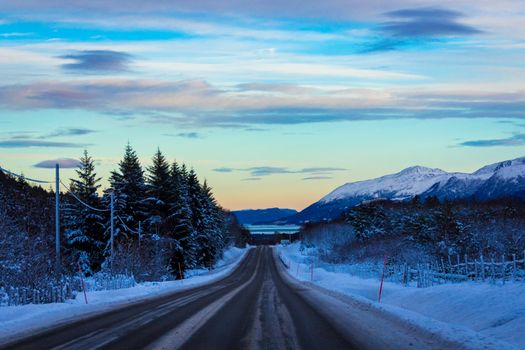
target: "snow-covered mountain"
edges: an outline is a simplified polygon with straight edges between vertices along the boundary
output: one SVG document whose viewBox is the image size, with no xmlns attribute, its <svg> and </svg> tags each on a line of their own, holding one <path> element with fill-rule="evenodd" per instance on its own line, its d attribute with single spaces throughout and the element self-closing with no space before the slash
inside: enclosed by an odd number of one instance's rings
<svg viewBox="0 0 525 350">
<path fill-rule="evenodd" d="M 442 170 L 416 166 L 407 168 L 399 172 L 374 179 L 344 184 L 299 213 L 288 218 L 287 223 L 298 223 L 334 219 L 347 209 L 364 201 L 379 199 L 406 200 L 418 195 L 422 197 L 435 196 L 441 199 L 456 199 L 473 197 L 485 200 L 508 196 L 512 196 L 525 199 L 525 157 L 484 166 L 473 173 L 450 173 Z"/>
</svg>

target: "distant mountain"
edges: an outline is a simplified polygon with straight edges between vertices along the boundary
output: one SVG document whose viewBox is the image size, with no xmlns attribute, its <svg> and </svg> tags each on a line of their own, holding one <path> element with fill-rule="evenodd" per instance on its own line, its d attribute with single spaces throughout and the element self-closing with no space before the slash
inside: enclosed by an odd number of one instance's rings
<svg viewBox="0 0 525 350">
<path fill-rule="evenodd" d="M 233 213 L 236 217 L 240 224 L 262 224 L 270 222 L 274 222 L 278 223 L 282 219 L 299 213 L 293 209 L 269 208 L 267 209 L 249 209 L 245 210 L 233 211 Z"/>
<path fill-rule="evenodd" d="M 465 173 L 449 173 L 439 169 L 434 169 L 418 166 L 410 167 L 397 173 L 369 180 L 348 183 L 339 187 L 315 203 L 300 212 L 285 219 L 285 222 L 298 224 L 310 221 L 319 221 L 335 219 L 347 209 L 366 201 L 377 199 L 406 200 L 418 195 L 424 198 L 434 195 L 440 199 L 457 199 L 474 197 L 483 200 L 493 199 L 507 196 L 525 199 L 525 157 L 493 164 L 484 167 L 471 174 Z"/>
</svg>

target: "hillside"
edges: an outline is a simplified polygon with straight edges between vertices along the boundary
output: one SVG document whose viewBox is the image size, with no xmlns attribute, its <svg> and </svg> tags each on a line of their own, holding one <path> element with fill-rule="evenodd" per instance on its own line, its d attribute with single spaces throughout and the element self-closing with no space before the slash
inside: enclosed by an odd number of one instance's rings
<svg viewBox="0 0 525 350">
<path fill-rule="evenodd" d="M 347 209 L 366 201 L 379 199 L 406 200 L 418 195 L 423 198 L 434 196 L 441 200 L 445 199 L 456 200 L 454 199 L 475 198 L 481 200 L 487 200 L 508 197 L 525 199 L 525 157 L 522 157 L 485 166 L 472 173 L 451 172 L 419 166 L 410 167 L 396 173 L 369 180 L 347 183 L 337 188 L 319 200 L 302 211 L 285 219 L 286 223 L 292 223 L 296 224 L 313 221 L 321 221 L 334 219 Z"/>
<path fill-rule="evenodd" d="M 240 224 L 261 224 L 269 222 L 276 222 L 282 219 L 298 213 L 296 210 L 292 209 L 272 208 L 266 209 L 252 209 L 233 211 L 233 213 L 237 218 Z"/>
</svg>

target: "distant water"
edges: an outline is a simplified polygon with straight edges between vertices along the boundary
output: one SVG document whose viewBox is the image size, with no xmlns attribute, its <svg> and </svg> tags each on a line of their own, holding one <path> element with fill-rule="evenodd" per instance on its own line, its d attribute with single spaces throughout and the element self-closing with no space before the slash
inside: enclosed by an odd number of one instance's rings
<svg viewBox="0 0 525 350">
<path fill-rule="evenodd" d="M 293 234 L 299 231 L 300 226 L 294 225 L 244 225 L 250 232 L 252 234 L 271 234 L 278 233 Z"/>
</svg>

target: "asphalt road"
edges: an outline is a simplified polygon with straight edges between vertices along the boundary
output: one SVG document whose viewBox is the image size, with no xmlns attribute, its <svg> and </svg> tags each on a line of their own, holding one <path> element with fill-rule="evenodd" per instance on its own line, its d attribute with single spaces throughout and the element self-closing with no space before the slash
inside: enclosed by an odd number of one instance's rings
<svg viewBox="0 0 525 350">
<path fill-rule="evenodd" d="M 245 259 L 231 275 L 211 284 L 171 294 L 159 298 L 138 303 L 42 332 L 0 348 L 7 349 L 169 349 L 177 348 L 192 349 L 319 349 L 325 350 L 356 348 L 349 337 L 339 333 L 335 325 L 336 321 L 325 316 L 313 305 L 302 297 L 300 287 L 285 283 L 279 272 L 270 247 L 259 247 L 250 251 Z"/>
</svg>

